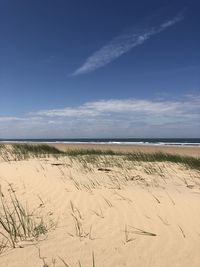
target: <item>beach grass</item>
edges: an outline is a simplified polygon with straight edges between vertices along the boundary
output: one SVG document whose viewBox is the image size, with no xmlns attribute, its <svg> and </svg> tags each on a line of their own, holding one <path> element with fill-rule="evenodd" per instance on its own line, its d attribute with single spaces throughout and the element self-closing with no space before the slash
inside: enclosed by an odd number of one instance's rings
<svg viewBox="0 0 200 267">
<path fill-rule="evenodd" d="M 181 164 L 192 169 L 200 170 L 200 158 L 198 158 L 187 156 L 182 156 L 175 154 L 170 154 L 159 152 L 155 153 L 150 153 L 152 154 L 146 153 L 131 153 L 126 155 L 126 159 L 130 161 L 145 162 L 168 162 L 177 164 Z"/>
<path fill-rule="evenodd" d="M 193 157 L 189 156 L 184 156 L 176 154 L 162 153 L 164 152 L 148 153 L 138 152 L 128 153 L 110 150 L 88 149 L 76 149 L 72 150 L 62 151 L 55 147 L 44 144 L 35 145 L 29 144 L 13 144 L 11 153 L 12 153 L 16 160 L 24 160 L 33 157 L 44 157 L 55 156 L 53 157 L 67 156 L 78 160 L 83 163 L 89 163 L 93 164 L 97 162 L 100 156 L 106 163 L 116 162 L 119 157 L 126 161 L 133 162 L 142 162 L 146 163 L 149 162 L 153 163 L 162 162 L 167 162 L 177 164 L 181 164 L 191 169 L 200 170 L 200 158 Z M 5 148 L 5 145 L 0 144 L 0 154 L 4 157 L 8 158 L 8 152 Z"/>
<path fill-rule="evenodd" d="M 14 190 L 10 184 L 9 189 L 9 196 L 6 198 L 0 187 L 0 211 L 1 209 L 0 216 L 0 229 L 1 243 L 0 247 L 4 246 L 5 247 L 13 247 L 11 248 L 21 247 L 17 244 L 22 241 L 30 241 L 37 240 L 40 235 L 46 235 L 49 229 L 46 223 L 44 222 L 43 217 L 38 217 L 35 213 L 28 210 L 26 206 L 20 202 Z"/>
<path fill-rule="evenodd" d="M 59 155 L 64 153 L 55 147 L 44 144 L 40 145 L 22 144 L 13 144 L 12 147 L 12 152 L 16 157 L 16 159 L 27 159 L 31 157 L 40 157 L 50 155 Z"/>
<path fill-rule="evenodd" d="M 168 162 L 178 164 L 182 164 L 192 169 L 200 170 L 200 158 L 197 158 L 189 156 L 183 156 L 175 154 L 164 153 L 160 152 L 152 153 L 144 153 L 140 152 L 128 153 L 117 152 L 110 150 L 87 150 L 83 149 L 81 150 L 70 150 L 65 152 L 64 154 L 68 156 L 78 157 L 82 156 L 92 156 L 85 159 L 88 159 L 88 161 L 93 162 L 95 161 L 95 157 L 91 157 L 94 156 L 122 156 L 124 160 L 126 160 L 134 162 Z"/>
</svg>

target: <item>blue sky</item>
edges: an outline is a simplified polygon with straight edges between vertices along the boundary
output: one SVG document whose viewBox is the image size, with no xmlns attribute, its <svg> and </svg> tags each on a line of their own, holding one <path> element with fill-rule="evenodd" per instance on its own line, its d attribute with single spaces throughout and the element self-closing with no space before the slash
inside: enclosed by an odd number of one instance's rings
<svg viewBox="0 0 200 267">
<path fill-rule="evenodd" d="M 155 0 L 150 1 L 116 0 L 83 0 L 42 0 L 0 0 L 0 31 L 1 35 L 0 50 L 0 138 L 25 138 L 122 137 L 200 137 L 200 32 L 199 1 Z"/>
</svg>

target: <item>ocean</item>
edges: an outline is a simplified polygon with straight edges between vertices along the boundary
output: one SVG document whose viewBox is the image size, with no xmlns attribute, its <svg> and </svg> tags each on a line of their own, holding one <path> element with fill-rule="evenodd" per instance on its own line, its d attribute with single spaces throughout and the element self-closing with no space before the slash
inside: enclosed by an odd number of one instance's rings
<svg viewBox="0 0 200 267">
<path fill-rule="evenodd" d="M 200 146 L 200 138 L 79 138 L 73 139 L 67 138 L 59 139 L 61 138 L 55 139 L 57 138 L 53 139 L 0 139 L 1 144 L 2 143 L 53 143 L 74 144 L 108 144 L 121 145 L 119 144 L 128 145 L 155 145 L 172 146 Z"/>
</svg>

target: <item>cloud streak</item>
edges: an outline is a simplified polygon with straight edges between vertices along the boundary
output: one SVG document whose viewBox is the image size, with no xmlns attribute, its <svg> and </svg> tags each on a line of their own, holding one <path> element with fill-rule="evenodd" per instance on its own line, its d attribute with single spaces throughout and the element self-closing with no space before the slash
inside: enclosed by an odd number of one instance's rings
<svg viewBox="0 0 200 267">
<path fill-rule="evenodd" d="M 118 114 L 125 114 L 129 113 L 130 114 L 139 112 L 140 113 L 148 113 L 154 114 L 158 113 L 161 114 L 167 112 L 174 112 L 180 108 L 180 103 L 175 101 L 154 101 L 139 99 L 114 100 L 113 100 L 101 100 L 94 102 L 89 102 L 79 106 L 73 108 L 71 107 L 67 107 L 62 109 L 58 109 L 46 110 L 37 112 L 37 115 L 41 116 L 50 117 L 65 117 L 84 118 Z"/>
<path fill-rule="evenodd" d="M 174 17 L 164 22 L 159 25 L 154 26 L 140 29 L 136 29 L 126 34 L 123 34 L 115 38 L 108 43 L 89 57 L 86 60 L 82 66 L 75 70 L 72 74 L 73 77 L 78 75 L 85 74 L 95 71 L 95 70 L 104 66 L 115 60 L 135 47 L 143 44 L 146 40 L 170 27 L 179 22 L 183 19 L 183 14 L 181 13 Z"/>
<path fill-rule="evenodd" d="M 0 138 L 55 138 L 69 137 L 68 138 L 83 137 L 87 138 L 92 137 L 170 137 L 183 137 L 185 136 L 198 137 L 200 130 L 200 95 L 189 95 L 187 96 L 182 96 L 178 99 L 118 99 L 100 100 L 91 102 L 87 102 L 77 106 L 69 106 L 59 109 L 55 109 L 43 110 L 17 117 L 13 116 L 5 117 L 0 117 Z"/>
</svg>

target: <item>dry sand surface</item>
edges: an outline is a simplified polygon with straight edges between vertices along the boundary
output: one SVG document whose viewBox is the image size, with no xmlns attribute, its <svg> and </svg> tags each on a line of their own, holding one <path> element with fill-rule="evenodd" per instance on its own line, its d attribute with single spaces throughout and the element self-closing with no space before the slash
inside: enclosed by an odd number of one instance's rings
<svg viewBox="0 0 200 267">
<path fill-rule="evenodd" d="M 103 156 L 95 157 L 90 155 L 75 158 L 66 156 L 56 157 L 31 158 L 21 161 L 0 159 L 0 181 L 3 198 L 8 200 L 9 206 L 9 189 L 11 185 L 20 202 L 40 221 L 41 216 L 48 232 L 34 239 L 17 242 L 16 248 L 3 248 L 0 257 L 0 267 L 62 267 L 66 266 L 75 267 L 168 267 L 200 267 L 200 172 L 196 170 L 191 170 L 180 164 L 168 163 L 147 163 L 127 161 L 118 156 Z M 177 149 L 173 147 L 171 152 L 187 154 L 198 156 L 200 151 L 193 148 L 193 154 L 190 149 Z M 142 147 L 146 150 L 156 148 Z M 134 149 L 126 146 L 126 150 Z M 4 237 L 0 235 L 0 242 Z"/>
</svg>

